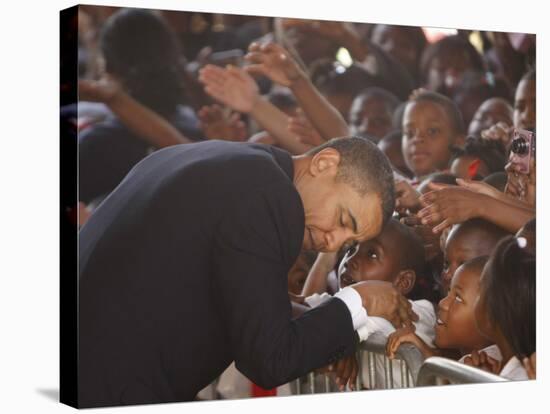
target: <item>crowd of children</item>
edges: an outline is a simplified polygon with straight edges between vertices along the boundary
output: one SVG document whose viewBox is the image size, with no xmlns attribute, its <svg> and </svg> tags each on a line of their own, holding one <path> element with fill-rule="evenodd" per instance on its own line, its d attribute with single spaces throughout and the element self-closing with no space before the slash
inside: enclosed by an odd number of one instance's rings
<svg viewBox="0 0 550 414">
<path fill-rule="evenodd" d="M 79 107 L 62 107 L 63 119 L 76 125 L 79 131 L 79 198 L 80 224 L 139 161 L 158 148 L 208 139 L 257 142 L 277 146 L 297 155 L 334 137 L 352 135 L 376 142 L 394 168 L 397 202 L 394 216 L 377 237 L 354 247 L 353 257 L 342 267 L 345 250 L 335 254 L 303 252 L 289 273 L 289 296 L 301 314 L 341 287 L 364 280 L 388 281 L 409 300 L 420 318 L 412 327 L 394 329 L 390 322 L 374 320 L 365 328 L 388 336 L 387 355 L 392 358 L 402 343 L 412 343 L 427 357 L 438 354 L 513 380 L 535 377 L 535 243 L 536 174 L 535 151 L 536 106 L 535 35 L 457 30 L 456 34 L 427 39 L 422 28 L 372 24 L 81 6 L 79 12 Z M 261 395 L 231 366 L 217 391 L 220 398 Z M 359 369 L 355 360 L 347 360 L 332 367 L 339 386 L 352 385 Z"/>
</svg>

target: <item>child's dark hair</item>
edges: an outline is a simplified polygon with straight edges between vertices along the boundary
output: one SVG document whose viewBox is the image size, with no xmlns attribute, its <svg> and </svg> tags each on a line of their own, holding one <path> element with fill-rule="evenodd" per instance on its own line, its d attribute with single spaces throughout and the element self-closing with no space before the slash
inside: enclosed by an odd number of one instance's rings
<svg viewBox="0 0 550 414">
<path fill-rule="evenodd" d="M 372 98 L 379 99 L 384 102 L 388 111 L 393 115 L 395 109 L 400 105 L 400 100 L 392 93 L 383 88 L 374 86 L 375 87 L 369 87 L 365 89 L 357 95 L 355 99 L 360 99 L 364 101 Z"/>
<path fill-rule="evenodd" d="M 168 113 L 174 110 L 177 104 L 183 100 L 183 86 L 181 73 L 179 49 L 177 39 L 174 33 L 170 28 L 161 18 L 149 11 L 138 9 L 122 9 L 111 16 L 106 22 L 101 31 L 100 46 L 106 65 L 106 71 L 121 78 L 124 86 L 130 95 L 140 102 L 158 112 L 163 113 Z"/>
<path fill-rule="evenodd" d="M 466 130 L 463 118 L 456 104 L 449 98 L 439 93 L 435 92 L 423 91 L 409 100 L 408 103 L 423 102 L 431 102 L 437 104 L 444 110 L 448 117 L 452 128 L 456 135 L 464 135 Z"/>
<path fill-rule="evenodd" d="M 268 101 L 279 109 L 287 109 L 294 108 L 298 106 L 293 94 L 289 92 L 281 90 L 277 90 L 275 91 L 271 91 L 267 96 Z"/>
<path fill-rule="evenodd" d="M 451 185 L 457 185 L 456 180 L 457 177 L 455 175 L 448 173 L 437 172 L 429 175 L 422 181 L 422 183 L 427 182 L 425 181 L 430 182 Z"/>
<path fill-rule="evenodd" d="M 432 44 L 425 49 L 422 55 L 420 63 L 420 73 L 427 77 L 429 67 L 433 59 L 438 55 L 444 53 L 452 55 L 465 51 L 469 58 L 473 70 L 485 71 L 485 66 L 481 56 L 468 40 L 458 35 L 454 35 L 452 36 L 448 36 Z"/>
<path fill-rule="evenodd" d="M 475 71 L 469 70 L 464 75 L 454 94 L 454 101 L 458 100 L 462 95 L 469 94 L 476 94 L 482 102 L 493 97 L 499 97 L 511 102 L 512 98 L 512 92 L 509 85 L 502 77 L 496 76 L 490 72 Z"/>
<path fill-rule="evenodd" d="M 536 349 L 536 274 L 535 257 L 529 254 L 526 249 L 521 247 L 516 237 L 509 236 L 499 242 L 486 266 L 482 283 L 482 289 L 485 294 L 484 301 L 489 319 L 494 325 L 498 327 L 512 349 L 515 356 L 521 359 L 532 354 Z"/>
<path fill-rule="evenodd" d="M 468 137 L 465 144 L 464 148 L 453 148 L 453 155 L 449 163 L 449 167 L 454 160 L 463 156 L 471 156 L 476 158 L 483 162 L 487 167 L 489 174 L 504 171 L 506 161 L 505 154 L 505 149 L 500 141 L 490 140 L 472 137 Z M 483 177 L 473 177 L 475 180 Z"/>
<path fill-rule="evenodd" d="M 402 129 L 403 125 L 403 118 L 405 110 L 407 103 L 407 101 L 403 102 L 401 102 L 396 108 L 394 111 L 392 119 L 392 123 L 393 129 L 400 130 Z"/>
<path fill-rule="evenodd" d="M 411 291 L 406 296 L 412 300 L 426 299 L 430 300 L 431 293 L 433 286 L 427 273 L 425 257 L 425 253 L 422 240 L 418 234 L 410 227 L 402 223 L 395 219 L 390 220 L 400 235 L 400 242 L 399 249 L 395 249 L 400 251 L 399 257 L 401 270 L 414 270 L 416 277 L 415 284 Z"/>
<path fill-rule="evenodd" d="M 362 89 L 372 86 L 377 86 L 379 83 L 375 77 L 371 75 L 364 69 L 358 65 L 354 64 L 347 68 L 339 62 L 328 59 L 319 59 L 310 65 L 309 73 L 312 83 L 324 94 L 348 94 L 354 96 Z"/>
<path fill-rule="evenodd" d="M 533 68 L 529 70 L 521 77 L 520 82 L 523 81 L 536 81 L 536 70 L 537 69 Z"/>
</svg>

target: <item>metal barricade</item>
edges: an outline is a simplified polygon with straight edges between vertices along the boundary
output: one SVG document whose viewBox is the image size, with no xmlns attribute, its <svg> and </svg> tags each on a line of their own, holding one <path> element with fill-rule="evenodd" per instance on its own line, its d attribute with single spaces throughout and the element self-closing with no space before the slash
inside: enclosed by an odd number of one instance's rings
<svg viewBox="0 0 550 414">
<path fill-rule="evenodd" d="M 434 385 L 437 378 L 443 379 L 455 384 L 469 384 L 476 383 L 499 382 L 507 381 L 506 379 L 497 375 L 460 363 L 456 361 L 441 357 L 430 357 L 425 360 L 418 373 L 417 386 L 423 386 Z"/>
<path fill-rule="evenodd" d="M 362 342 L 357 354 L 359 366 L 359 372 L 355 386 L 356 390 L 379 388 L 399 388 L 415 386 L 415 382 L 423 360 L 421 352 L 412 344 L 402 344 L 398 349 L 394 360 L 387 359 L 385 351 L 387 336 L 374 332 L 366 341 Z M 337 386 L 329 375 L 311 373 L 306 376 L 293 381 L 291 388 L 293 394 L 307 394 L 338 391 Z M 367 372 L 366 379 L 363 374 L 363 367 Z"/>
</svg>

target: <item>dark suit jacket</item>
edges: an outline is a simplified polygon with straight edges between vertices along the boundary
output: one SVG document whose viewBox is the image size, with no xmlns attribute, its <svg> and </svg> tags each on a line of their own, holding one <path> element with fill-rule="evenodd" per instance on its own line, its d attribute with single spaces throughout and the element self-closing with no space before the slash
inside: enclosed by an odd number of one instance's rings
<svg viewBox="0 0 550 414">
<path fill-rule="evenodd" d="M 355 351 L 356 338 L 350 314 L 343 302 L 336 298 L 292 321 L 287 288 L 287 273 L 300 251 L 304 232 L 304 212 L 301 199 L 292 182 L 293 166 L 289 153 L 264 145 L 211 141 L 172 147 L 155 152 L 139 163 L 97 209 L 80 232 L 79 251 L 79 405 L 83 407 L 192 400 L 197 392 L 216 378 L 234 359 L 238 369 L 260 386 L 270 389 Z"/>
</svg>

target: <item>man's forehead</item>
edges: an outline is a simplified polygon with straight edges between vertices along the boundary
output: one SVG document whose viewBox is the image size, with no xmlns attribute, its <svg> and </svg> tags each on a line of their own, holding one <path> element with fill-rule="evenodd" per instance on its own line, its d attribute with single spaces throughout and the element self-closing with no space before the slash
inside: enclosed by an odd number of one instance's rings
<svg viewBox="0 0 550 414">
<path fill-rule="evenodd" d="M 363 239 L 369 239 L 377 236 L 382 231 L 382 215 L 383 215 L 380 197 L 374 193 L 368 193 L 357 201 L 354 206 L 349 208 L 356 220 L 358 228 L 358 235 Z"/>
</svg>

